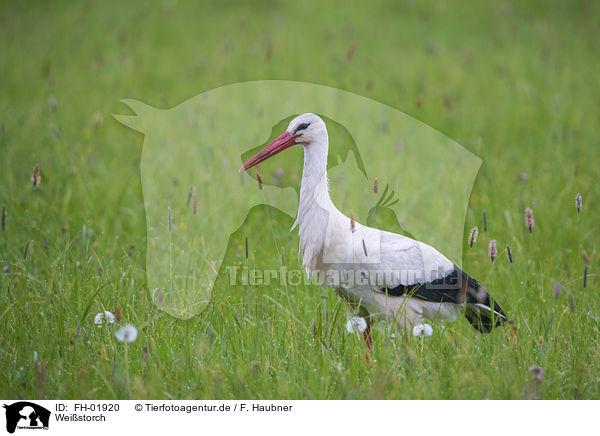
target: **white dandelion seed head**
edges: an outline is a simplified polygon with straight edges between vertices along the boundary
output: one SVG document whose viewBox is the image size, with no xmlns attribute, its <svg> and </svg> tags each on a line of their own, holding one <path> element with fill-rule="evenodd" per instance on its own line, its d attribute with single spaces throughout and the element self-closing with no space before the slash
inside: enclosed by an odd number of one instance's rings
<svg viewBox="0 0 600 436">
<path fill-rule="evenodd" d="M 101 327 L 105 325 L 112 324 L 115 322 L 115 317 L 112 313 L 108 311 L 97 313 L 94 319 L 94 323 L 98 326 L 96 327 Z"/>
<path fill-rule="evenodd" d="M 130 324 L 127 324 L 119 329 L 115 334 L 117 339 L 122 342 L 130 343 L 136 340 L 138 333 L 136 327 Z"/>
<path fill-rule="evenodd" d="M 367 325 L 367 324 L 364 318 L 360 317 L 353 317 L 349 319 L 348 320 L 346 324 L 346 328 L 349 333 L 362 332 L 366 331 Z"/>
<path fill-rule="evenodd" d="M 416 337 L 427 337 L 432 336 L 433 332 L 433 329 L 431 325 L 427 324 L 418 324 L 413 327 L 413 335 Z"/>
</svg>

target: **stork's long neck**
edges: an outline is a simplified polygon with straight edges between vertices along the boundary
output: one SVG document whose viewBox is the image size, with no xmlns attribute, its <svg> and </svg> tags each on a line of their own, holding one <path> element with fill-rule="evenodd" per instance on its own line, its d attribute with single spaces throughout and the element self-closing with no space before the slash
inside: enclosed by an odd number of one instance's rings
<svg viewBox="0 0 600 436">
<path fill-rule="evenodd" d="M 327 228 L 330 222 L 331 214 L 337 211 L 330 198 L 328 186 L 327 171 L 328 139 L 326 133 L 321 140 L 312 142 L 304 147 L 304 163 L 297 218 L 294 226 L 298 225 L 299 229 L 300 249 L 304 265 L 309 269 L 315 269 L 314 264 L 322 251 Z"/>
<path fill-rule="evenodd" d="M 297 223 L 302 227 L 303 221 L 310 220 L 310 216 L 324 209 L 334 208 L 329 195 L 327 172 L 328 139 L 326 135 L 320 142 L 315 141 L 309 144 L 304 147 L 304 162 L 298 211 Z"/>
</svg>

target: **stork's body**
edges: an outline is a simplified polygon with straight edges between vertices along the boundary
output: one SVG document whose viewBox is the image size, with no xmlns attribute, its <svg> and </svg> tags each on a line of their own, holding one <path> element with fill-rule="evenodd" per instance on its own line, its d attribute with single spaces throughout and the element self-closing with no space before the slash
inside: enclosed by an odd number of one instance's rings
<svg viewBox="0 0 600 436">
<path fill-rule="evenodd" d="M 251 167 L 292 145 L 299 144 L 304 145 L 304 164 L 297 218 L 294 226 L 299 228 L 299 252 L 308 274 L 318 276 L 321 283 L 331 285 L 340 296 L 355 305 L 369 325 L 376 318 L 398 321 L 402 326 L 409 327 L 422 323 L 426 319 L 454 320 L 464 313 L 474 327 L 482 332 L 488 332 L 506 318 L 501 308 L 491 301 L 484 288 L 431 246 L 407 237 L 362 225 L 340 212 L 330 199 L 327 174 L 328 137 L 325 123 L 315 114 L 304 114 L 294 119 L 283 134 L 244 165 L 240 172 Z"/>
</svg>

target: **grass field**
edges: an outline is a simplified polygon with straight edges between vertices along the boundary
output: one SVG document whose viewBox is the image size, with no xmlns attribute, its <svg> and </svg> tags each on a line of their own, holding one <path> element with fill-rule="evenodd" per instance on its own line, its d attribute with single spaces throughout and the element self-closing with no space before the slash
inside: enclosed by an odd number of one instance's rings
<svg viewBox="0 0 600 436">
<path fill-rule="evenodd" d="M 0 206 L 6 210 L 0 242 L 0 398 L 155 398 L 360 399 L 383 398 L 424 399 L 600 399 L 600 290 L 598 285 L 600 169 L 600 74 L 599 5 L 591 1 L 559 2 L 376 2 L 358 7 L 349 1 L 307 4 L 270 1 L 233 5 L 205 2 L 199 6 L 167 0 L 154 4 L 106 4 L 97 2 L 26 5 L 18 1 L 0 5 L 0 72 Z M 440 329 L 423 343 L 379 323 L 373 334 L 375 363 L 365 362 L 362 337 L 345 332 L 345 311 L 331 290 L 310 286 L 231 288 L 220 281 L 214 292 L 227 297 L 191 320 L 178 320 L 157 309 L 146 286 L 146 226 L 139 168 L 143 136 L 119 124 L 110 114 L 128 112 L 119 100 L 132 97 L 161 108 L 170 108 L 195 95 L 226 84 L 259 79 L 282 79 L 319 83 L 363 95 L 401 110 L 454 139 L 484 160 L 470 199 L 464 234 L 463 268 L 486 285 L 510 315 L 511 323 L 489 335 L 478 335 L 464 319 Z M 224 264 L 235 262 L 259 268 L 279 262 L 283 250 L 290 268 L 297 268 L 297 233 L 288 233 L 293 219 L 278 215 L 279 226 L 260 230 L 265 216 L 278 211 L 258 207 L 234 236 Z M 137 326 L 138 338 L 128 345 L 117 340 L 114 333 L 126 322 Z M 116 325 L 98 328 L 90 320 L 103 309 L 121 315 Z M 535 211 L 535 227 L 530 235 L 522 214 L 527 206 Z M 486 253 L 490 239 L 498 240 L 499 256 L 493 264 Z M 479 226 L 479 239 L 471 249 L 465 242 L 472 226 Z M 41 185 L 33 188 L 31 178 L 35 164 L 40 167 Z M 580 192 L 584 209 L 578 214 L 573 201 Z M 540 381 L 529 368 L 533 365 L 544 369 Z M 243 243 L 249 234 L 250 257 L 246 261 Z M 512 250 L 513 264 L 503 249 L 508 243 Z M 482 215 L 485 209 L 488 229 L 483 232 Z"/>
</svg>

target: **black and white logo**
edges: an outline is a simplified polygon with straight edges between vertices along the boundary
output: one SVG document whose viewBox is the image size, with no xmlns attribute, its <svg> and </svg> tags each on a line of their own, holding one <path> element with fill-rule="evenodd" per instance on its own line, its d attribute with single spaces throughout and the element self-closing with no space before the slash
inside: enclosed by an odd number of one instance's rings
<svg viewBox="0 0 600 436">
<path fill-rule="evenodd" d="M 31 402 L 21 401 L 8 405 L 2 405 L 6 410 L 6 428 L 9 433 L 14 433 L 16 429 L 48 429 L 51 412 L 43 407 Z"/>
</svg>

